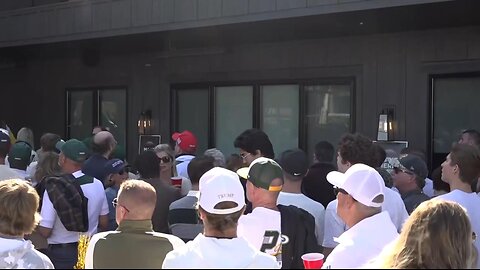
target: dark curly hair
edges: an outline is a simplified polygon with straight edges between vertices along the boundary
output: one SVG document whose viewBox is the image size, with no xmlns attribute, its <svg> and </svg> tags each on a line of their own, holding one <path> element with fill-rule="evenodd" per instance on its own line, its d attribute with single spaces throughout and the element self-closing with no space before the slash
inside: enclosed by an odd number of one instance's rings
<svg viewBox="0 0 480 270">
<path fill-rule="evenodd" d="M 344 163 L 345 162 L 349 162 L 352 164 L 361 163 L 365 164 L 374 168 L 377 167 L 378 158 L 374 147 L 372 141 L 367 137 L 358 133 L 353 134 L 345 134 L 341 139 L 338 146 L 338 151 Z"/>
</svg>

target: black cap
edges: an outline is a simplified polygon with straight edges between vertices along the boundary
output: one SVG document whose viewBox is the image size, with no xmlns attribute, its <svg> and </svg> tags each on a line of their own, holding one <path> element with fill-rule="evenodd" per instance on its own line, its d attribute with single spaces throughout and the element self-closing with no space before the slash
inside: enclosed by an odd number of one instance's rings
<svg viewBox="0 0 480 270">
<path fill-rule="evenodd" d="M 303 177 L 307 173 L 308 167 L 308 161 L 306 153 L 300 149 L 291 149 L 285 151 L 281 153 L 280 157 L 277 159 L 279 164 L 285 172 L 291 175 L 298 177 Z"/>
<path fill-rule="evenodd" d="M 421 158 L 416 155 L 412 154 L 411 154 L 400 157 L 399 162 L 399 167 L 400 167 L 407 170 L 412 172 L 419 177 L 425 179 L 428 175 L 428 169 L 426 164 Z"/>
</svg>

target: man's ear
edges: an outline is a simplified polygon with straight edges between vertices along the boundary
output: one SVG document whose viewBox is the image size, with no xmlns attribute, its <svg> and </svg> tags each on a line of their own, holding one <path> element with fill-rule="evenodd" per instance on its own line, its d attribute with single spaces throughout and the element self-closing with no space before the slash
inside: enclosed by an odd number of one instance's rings
<svg viewBox="0 0 480 270">
<path fill-rule="evenodd" d="M 255 156 L 263 156 L 262 152 L 258 149 L 256 149 L 254 153 L 255 153 Z"/>
</svg>

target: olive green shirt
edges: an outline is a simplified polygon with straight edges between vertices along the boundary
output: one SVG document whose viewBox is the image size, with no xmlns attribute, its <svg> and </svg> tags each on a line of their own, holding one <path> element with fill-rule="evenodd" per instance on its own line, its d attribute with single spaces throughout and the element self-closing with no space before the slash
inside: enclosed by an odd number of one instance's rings
<svg viewBox="0 0 480 270">
<path fill-rule="evenodd" d="M 94 235 L 91 239 L 86 253 L 85 264 L 85 268 L 126 268 L 130 269 L 135 268 L 155 268 L 160 269 L 167 253 L 176 248 L 186 245 L 181 239 L 175 236 L 161 233 L 153 232 L 151 220 L 142 220 L 138 221 L 130 220 L 123 220 L 115 231 L 102 232 Z"/>
</svg>

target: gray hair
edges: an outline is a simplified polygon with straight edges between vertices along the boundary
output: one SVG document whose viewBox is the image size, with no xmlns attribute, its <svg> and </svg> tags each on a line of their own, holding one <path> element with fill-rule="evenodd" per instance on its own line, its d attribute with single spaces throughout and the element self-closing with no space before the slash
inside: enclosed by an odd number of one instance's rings
<svg viewBox="0 0 480 270">
<path fill-rule="evenodd" d="M 18 131 L 17 136 L 17 141 L 23 141 L 27 143 L 31 146 L 32 150 L 34 150 L 34 136 L 33 132 L 30 128 L 26 127 L 23 127 Z"/>
<path fill-rule="evenodd" d="M 220 167 L 225 168 L 226 164 L 225 157 L 223 153 L 219 150 L 215 148 L 210 148 L 212 149 L 207 149 L 204 153 L 205 156 L 210 156 L 214 158 L 214 167 Z"/>
</svg>

